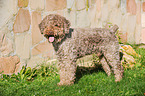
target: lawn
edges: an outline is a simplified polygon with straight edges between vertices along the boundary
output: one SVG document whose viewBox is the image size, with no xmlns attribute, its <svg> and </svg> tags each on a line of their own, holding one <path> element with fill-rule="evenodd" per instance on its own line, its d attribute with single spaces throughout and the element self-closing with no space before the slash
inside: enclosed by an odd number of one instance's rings
<svg viewBox="0 0 145 96">
<path fill-rule="evenodd" d="M 105 74 L 105 72 L 100 69 L 94 70 L 88 70 L 85 72 L 78 72 L 79 76 L 77 76 L 77 79 L 75 84 L 71 86 L 56 86 L 59 81 L 59 76 L 57 73 L 56 68 L 46 67 L 42 66 L 38 71 L 34 70 L 29 71 L 25 69 L 25 73 L 24 71 L 22 71 L 17 75 L 10 76 L 4 75 L 3 74 L 3 78 L 0 79 L 0 96 L 144 96 L 145 94 L 145 49 L 136 48 L 136 52 L 141 55 L 141 58 L 136 58 L 138 63 L 142 64 L 140 65 L 142 66 L 135 66 L 134 68 L 130 69 L 125 69 L 123 80 L 120 82 L 116 83 L 113 75 L 109 77 Z M 32 74 L 30 76 L 29 72 L 30 73 Z"/>
</svg>

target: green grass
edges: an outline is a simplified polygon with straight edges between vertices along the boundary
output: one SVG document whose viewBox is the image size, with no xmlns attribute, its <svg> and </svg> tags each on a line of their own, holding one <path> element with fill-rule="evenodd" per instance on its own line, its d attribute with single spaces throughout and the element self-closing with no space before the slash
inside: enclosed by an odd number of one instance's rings
<svg viewBox="0 0 145 96">
<path fill-rule="evenodd" d="M 96 71 L 88 71 L 80 73 L 81 74 L 81 78 L 77 78 L 77 82 L 74 85 L 70 86 L 57 86 L 57 84 L 59 81 L 59 75 L 53 71 L 52 70 L 50 71 L 54 74 L 52 75 L 46 75 L 44 76 L 40 75 L 36 76 L 33 80 L 29 80 L 29 81 L 25 79 L 20 80 L 16 80 L 13 78 L 7 77 L 5 76 L 4 78 L 0 79 L 0 96 L 144 96 L 145 90 L 145 49 L 137 49 L 136 52 L 143 56 L 140 58 L 135 58 L 137 59 L 137 63 L 141 63 L 142 64 L 141 66 L 137 66 L 133 69 L 132 70 L 130 69 L 125 70 L 123 80 L 120 82 L 116 83 L 113 75 L 109 77 L 105 74 L 105 72 L 99 69 Z"/>
</svg>

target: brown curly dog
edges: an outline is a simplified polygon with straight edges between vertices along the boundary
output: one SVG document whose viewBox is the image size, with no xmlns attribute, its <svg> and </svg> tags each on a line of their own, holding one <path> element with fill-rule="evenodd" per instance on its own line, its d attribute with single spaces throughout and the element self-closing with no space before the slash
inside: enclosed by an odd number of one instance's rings
<svg viewBox="0 0 145 96">
<path fill-rule="evenodd" d="M 118 27 L 119 26 L 115 25 L 110 29 L 98 28 L 70 28 L 70 23 L 66 18 L 56 14 L 51 14 L 47 16 L 46 16 L 39 25 L 41 32 L 48 40 L 48 41 L 52 43 L 56 52 L 57 58 L 59 62 L 58 67 L 59 65 L 60 83 L 59 81 L 58 85 L 69 85 L 74 84 L 75 79 L 76 67 L 77 69 L 76 61 L 77 59 L 82 57 L 86 55 L 93 54 L 93 53 L 100 54 L 99 57 L 104 70 L 107 74 L 108 76 L 111 75 L 112 71 L 114 72 L 115 77 L 115 81 L 117 82 L 121 80 L 123 75 L 123 68 L 120 62 L 119 51 L 119 44 L 116 36 L 115 33 L 118 29 Z"/>
</svg>

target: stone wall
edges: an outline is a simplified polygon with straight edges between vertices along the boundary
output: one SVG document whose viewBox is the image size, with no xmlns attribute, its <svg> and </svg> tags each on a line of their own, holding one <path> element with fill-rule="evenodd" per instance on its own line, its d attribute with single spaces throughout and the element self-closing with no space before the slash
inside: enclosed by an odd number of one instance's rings
<svg viewBox="0 0 145 96">
<path fill-rule="evenodd" d="M 108 24 L 116 24 L 118 25 L 120 29 L 119 30 L 121 34 L 122 42 L 134 43 L 138 44 L 141 43 L 145 43 L 145 0 L 0 0 L 0 17 L 1 15 L 0 22 L 0 57 L 2 58 L 6 58 L 8 57 L 13 58 L 10 56 L 15 56 L 15 55 L 19 57 L 21 64 L 17 65 L 21 65 L 13 68 L 16 68 L 11 70 L 20 69 L 22 66 L 27 64 L 27 66 L 33 67 L 45 60 L 52 59 L 56 58 L 55 57 L 53 48 L 51 44 L 47 42 L 47 40 L 41 35 L 39 30 L 38 25 L 45 16 L 52 13 L 56 13 L 66 17 L 67 19 L 71 21 L 71 27 L 104 27 Z M 11 65 L 4 63 L 0 63 L 6 66 L 0 69 L 2 69 L 6 68 Z M 10 66 L 16 66 L 17 64 L 14 64 Z M 5 60 L 1 60 L 1 62 L 4 61 Z"/>
</svg>

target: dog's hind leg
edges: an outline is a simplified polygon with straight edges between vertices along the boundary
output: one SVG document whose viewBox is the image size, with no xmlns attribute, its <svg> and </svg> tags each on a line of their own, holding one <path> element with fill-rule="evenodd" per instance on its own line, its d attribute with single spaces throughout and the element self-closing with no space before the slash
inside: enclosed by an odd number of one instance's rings
<svg viewBox="0 0 145 96">
<path fill-rule="evenodd" d="M 110 76 L 112 72 L 109 65 L 108 64 L 104 56 L 100 56 L 99 58 L 103 68 L 107 75 Z"/>
</svg>

